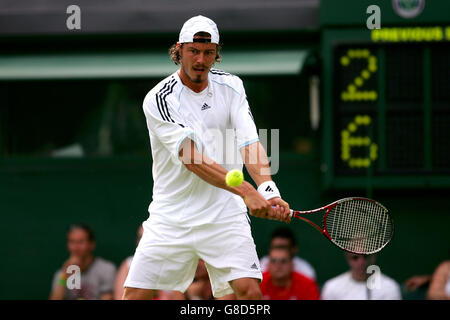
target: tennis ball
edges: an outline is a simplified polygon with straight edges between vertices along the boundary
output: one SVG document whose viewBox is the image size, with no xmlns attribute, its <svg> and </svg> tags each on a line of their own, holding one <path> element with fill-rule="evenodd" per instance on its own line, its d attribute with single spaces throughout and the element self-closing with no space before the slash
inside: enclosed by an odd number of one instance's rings
<svg viewBox="0 0 450 320">
<path fill-rule="evenodd" d="M 235 170 L 230 170 L 226 175 L 226 184 L 231 187 L 236 187 L 242 184 L 244 177 L 243 172 L 237 169 L 233 169 Z"/>
</svg>

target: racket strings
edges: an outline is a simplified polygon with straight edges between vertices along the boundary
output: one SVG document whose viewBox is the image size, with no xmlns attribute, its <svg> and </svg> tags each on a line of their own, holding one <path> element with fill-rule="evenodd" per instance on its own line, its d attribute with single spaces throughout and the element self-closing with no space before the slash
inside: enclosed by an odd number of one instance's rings
<svg viewBox="0 0 450 320">
<path fill-rule="evenodd" d="M 370 254 L 381 250 L 391 239 L 393 232 L 393 227 L 392 222 L 385 208 L 377 203 L 361 199 L 354 199 L 341 202 L 331 209 L 327 216 L 326 225 L 327 230 L 333 242 L 344 249 L 355 253 L 366 254 Z"/>
</svg>

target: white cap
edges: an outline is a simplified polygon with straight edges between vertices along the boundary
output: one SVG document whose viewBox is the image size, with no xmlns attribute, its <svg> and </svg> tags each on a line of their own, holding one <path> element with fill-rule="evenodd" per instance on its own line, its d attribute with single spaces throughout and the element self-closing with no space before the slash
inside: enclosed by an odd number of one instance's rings
<svg viewBox="0 0 450 320">
<path fill-rule="evenodd" d="M 194 42 L 194 35 L 199 32 L 208 32 L 211 36 L 211 43 L 219 44 L 219 34 L 217 26 L 213 20 L 203 16 L 200 15 L 193 17 L 186 21 L 183 26 L 180 32 L 179 37 L 179 43 Z"/>
</svg>

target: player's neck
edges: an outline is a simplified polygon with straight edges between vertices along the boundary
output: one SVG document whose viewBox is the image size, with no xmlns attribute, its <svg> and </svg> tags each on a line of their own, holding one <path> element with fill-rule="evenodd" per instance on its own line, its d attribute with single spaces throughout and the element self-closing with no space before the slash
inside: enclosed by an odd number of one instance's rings
<svg viewBox="0 0 450 320">
<path fill-rule="evenodd" d="M 197 93 L 202 92 L 208 85 L 208 79 L 199 83 L 194 82 L 184 73 L 183 68 L 180 68 L 178 74 L 180 78 L 182 83 L 186 86 L 193 91 Z"/>
</svg>

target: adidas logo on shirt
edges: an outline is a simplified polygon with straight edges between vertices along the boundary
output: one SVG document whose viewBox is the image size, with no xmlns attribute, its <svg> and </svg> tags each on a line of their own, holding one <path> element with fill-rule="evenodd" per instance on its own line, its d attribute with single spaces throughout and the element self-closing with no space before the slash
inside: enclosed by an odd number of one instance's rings
<svg viewBox="0 0 450 320">
<path fill-rule="evenodd" d="M 269 186 L 264 190 L 267 192 L 274 192 L 274 190 Z"/>
<path fill-rule="evenodd" d="M 208 109 L 212 107 L 210 106 L 206 103 L 204 103 L 201 109 L 202 111 Z"/>
<path fill-rule="evenodd" d="M 255 269 L 258 270 L 258 268 L 256 264 L 257 263 L 253 263 L 253 266 L 252 264 L 251 269 Z"/>
</svg>

